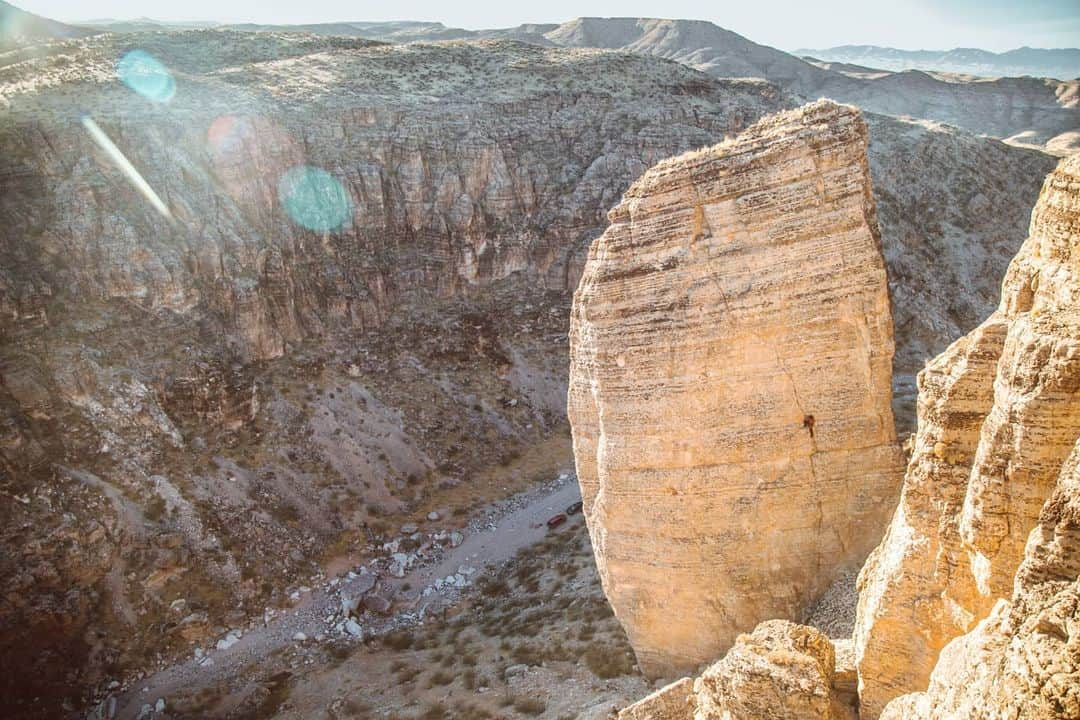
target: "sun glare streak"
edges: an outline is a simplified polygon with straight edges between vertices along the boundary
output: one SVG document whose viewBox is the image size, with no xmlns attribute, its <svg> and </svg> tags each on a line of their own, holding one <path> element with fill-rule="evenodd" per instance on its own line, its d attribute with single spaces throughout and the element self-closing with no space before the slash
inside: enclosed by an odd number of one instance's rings
<svg viewBox="0 0 1080 720">
<path fill-rule="evenodd" d="M 162 200 L 123 153 L 90 116 L 84 116 L 81 121 L 91 137 L 113 162 L 124 174 L 128 180 L 150 203 L 162 216 L 171 221 L 173 217 L 171 212 Z"/>
</svg>

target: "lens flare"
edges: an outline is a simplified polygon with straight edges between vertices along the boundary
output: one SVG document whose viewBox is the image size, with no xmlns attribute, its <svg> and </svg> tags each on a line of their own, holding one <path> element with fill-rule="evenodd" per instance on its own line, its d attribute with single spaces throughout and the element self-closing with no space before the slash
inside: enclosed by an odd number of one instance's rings
<svg viewBox="0 0 1080 720">
<path fill-rule="evenodd" d="M 327 232 L 341 229 L 350 221 L 352 210 L 352 202 L 342 183 L 322 169 L 306 166 L 290 168 L 281 178 L 278 187 L 279 198 L 289 216 L 298 224 L 312 231 Z"/>
<path fill-rule="evenodd" d="M 92 118 L 85 116 L 81 118 L 82 124 L 96 144 L 101 148 L 127 179 L 162 216 L 168 220 L 172 220 L 172 214 L 166 205 L 158 195 L 123 153 Z"/>
<path fill-rule="evenodd" d="M 135 92 L 152 101 L 161 103 L 170 101 L 175 94 L 176 84 L 172 75 L 162 63 L 145 51 L 136 49 L 128 52 L 118 61 L 116 71 L 122 82 Z"/>
<path fill-rule="evenodd" d="M 250 123 L 247 119 L 231 115 L 224 115 L 216 118 L 211 124 L 207 132 L 207 143 L 215 155 L 225 156 L 238 151 L 242 148 L 246 139 L 253 139 L 254 131 Z"/>
</svg>

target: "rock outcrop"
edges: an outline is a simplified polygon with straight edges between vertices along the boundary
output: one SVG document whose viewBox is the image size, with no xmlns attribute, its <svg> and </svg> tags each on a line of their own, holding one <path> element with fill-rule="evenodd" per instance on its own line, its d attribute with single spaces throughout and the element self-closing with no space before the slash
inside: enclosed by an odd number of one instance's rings
<svg viewBox="0 0 1080 720">
<path fill-rule="evenodd" d="M 781 620 L 763 622 L 751 634 L 741 636 L 724 658 L 706 670 L 695 682 L 696 711 L 694 720 L 734 720 L 738 718 L 753 718 L 763 720 L 846 720 L 853 717 L 852 709 L 841 702 L 834 688 L 836 658 L 833 644 L 825 635 L 813 628 Z"/>
<path fill-rule="evenodd" d="M 1032 719 L 1080 717 L 1080 578 L 1080 442 L 1063 467 L 1053 494 L 1043 508 L 1037 525 L 1029 537 L 1024 560 L 1017 573 L 1011 601 L 1000 601 L 989 615 L 972 632 L 952 641 L 942 652 L 927 691 L 898 697 L 887 705 L 881 720 L 978 720 L 994 718 Z"/>
<path fill-rule="evenodd" d="M 569 409 L 584 506 L 605 590 L 647 674 L 671 673 L 713 659 L 731 646 L 737 635 L 770 618 L 798 618 L 840 571 L 860 565 L 888 518 L 902 474 L 889 400 L 893 344 L 890 309 L 866 158 L 867 132 L 857 110 L 823 101 L 763 120 L 730 142 L 661 162 L 638 180 L 610 214 L 611 225 L 591 248 L 572 311 Z"/>
<path fill-rule="evenodd" d="M 637 702 L 621 710 L 618 714 L 618 720 L 693 720 L 696 698 L 694 692 L 694 681 L 690 678 L 684 677 L 659 689 Z"/>
<path fill-rule="evenodd" d="M 1006 273 L 999 308 L 990 318 L 928 365 L 919 377 L 919 425 L 899 507 L 880 546 L 874 551 L 860 577 L 860 596 L 855 636 L 862 716 L 873 719 L 896 695 L 924 689 L 937 662 L 931 698 L 957 697 L 965 683 L 957 673 L 968 673 L 975 689 L 975 678 L 1000 672 L 1016 673 L 1038 686 L 1036 666 L 1016 666 L 1027 635 L 1048 633 L 1061 639 L 1075 634 L 1075 625 L 1045 625 L 1024 614 L 1042 612 L 1026 599 L 1029 590 L 1044 600 L 1065 588 L 1060 582 L 1032 591 L 1025 583 L 1042 586 L 1039 564 L 1054 533 L 1047 523 L 1068 536 L 1071 519 L 1059 526 L 1056 518 L 1071 506 L 1067 497 L 1074 484 L 1066 478 L 1059 483 L 1058 497 L 1043 509 L 1043 529 L 1029 536 L 1080 434 L 1080 274 L 1076 262 L 1080 248 L 1080 156 L 1073 156 L 1048 177 L 1031 219 L 1030 235 Z M 951 646 L 950 656 L 937 661 L 943 646 L 981 623 L 979 631 Z M 1075 618 L 1066 594 L 1053 612 Z M 1014 580 L 1028 542 L 1028 570 Z M 1056 697 L 1054 671 L 1043 667 L 1052 681 L 1045 691 Z M 1013 594 L 1013 608 L 990 611 Z M 1075 572 L 1075 557 L 1065 550 L 1065 564 Z M 972 662 L 986 666 L 960 671 L 957 667 Z M 998 671 L 985 664 L 994 658 Z"/>
<path fill-rule="evenodd" d="M 851 699 L 840 686 L 843 681 L 837 670 L 836 649 L 830 639 L 814 628 L 780 620 L 771 620 L 762 623 L 750 633 L 740 635 L 724 657 L 710 666 L 694 680 L 681 678 L 619 712 L 619 720 L 851 720 L 856 716 Z"/>
</svg>

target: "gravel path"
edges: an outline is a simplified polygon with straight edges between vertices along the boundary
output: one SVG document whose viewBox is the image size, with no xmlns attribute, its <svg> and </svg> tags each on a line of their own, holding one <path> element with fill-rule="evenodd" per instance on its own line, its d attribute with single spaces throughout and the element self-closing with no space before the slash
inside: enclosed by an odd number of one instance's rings
<svg viewBox="0 0 1080 720">
<path fill-rule="evenodd" d="M 301 593 L 294 608 L 277 612 L 264 623 L 244 629 L 227 647 L 219 646 L 139 680 L 116 697 L 116 719 L 133 720 L 168 715 L 168 697 L 235 677 L 243 666 L 298 641 L 296 633 L 303 633 L 311 642 L 332 637 L 348 637 L 341 605 L 343 596 L 361 595 L 371 589 L 386 559 L 377 560 L 356 572 L 348 572 Z M 545 521 L 581 498 L 575 477 L 562 476 L 557 480 L 493 504 L 464 531 L 464 539 L 456 548 L 444 547 L 441 553 L 389 583 L 398 587 L 408 584 L 413 588 L 414 607 L 388 617 L 364 616 L 358 620 L 365 635 L 380 634 L 394 628 L 422 622 L 425 615 L 453 604 L 460 592 L 462 577 L 470 584 L 473 572 L 502 565 L 520 550 L 542 540 L 547 532 Z M 107 717 L 108 699 L 89 718 Z M 164 714 L 152 710 L 160 698 L 165 698 Z"/>
</svg>

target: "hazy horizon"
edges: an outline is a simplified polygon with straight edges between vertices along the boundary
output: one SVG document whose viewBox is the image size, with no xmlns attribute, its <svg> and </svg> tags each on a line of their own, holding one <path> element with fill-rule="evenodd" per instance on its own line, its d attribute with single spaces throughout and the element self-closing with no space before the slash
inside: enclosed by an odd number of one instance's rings
<svg viewBox="0 0 1080 720">
<path fill-rule="evenodd" d="M 280 0 L 235 0 L 227 14 L 221 14 L 221 4 L 207 0 L 190 0 L 181 6 L 126 0 L 26 0 L 13 3 L 25 10 L 71 24 L 103 19 L 130 20 L 146 18 L 167 22 L 200 22 L 285 24 L 348 22 L 425 21 L 469 29 L 508 27 L 528 23 L 561 23 L 579 17 L 661 17 L 709 21 L 759 42 L 787 50 L 852 45 L 879 45 L 908 50 L 947 50 L 957 48 L 978 48 L 999 52 L 1024 47 L 1063 48 L 1080 46 L 1080 6 L 1073 0 L 1030 0 L 1026 2 L 963 0 L 905 0 L 885 6 L 871 7 L 855 0 L 827 0 L 811 5 L 789 0 L 721 8 L 692 0 L 670 0 L 662 5 L 664 13 L 656 13 L 657 4 L 637 0 L 592 0 L 586 1 L 550 0 L 538 11 L 488 1 L 450 5 L 429 0 L 405 0 L 392 4 L 349 3 L 342 0 L 310 0 L 302 4 Z"/>
</svg>

